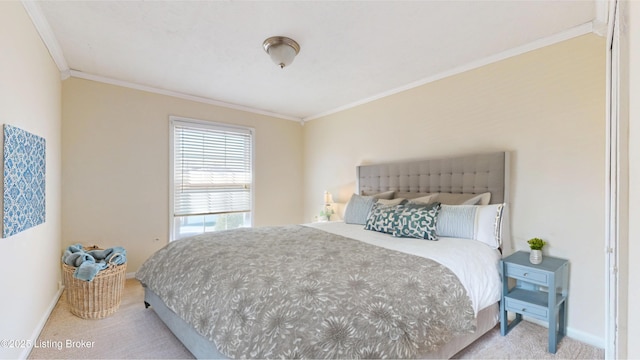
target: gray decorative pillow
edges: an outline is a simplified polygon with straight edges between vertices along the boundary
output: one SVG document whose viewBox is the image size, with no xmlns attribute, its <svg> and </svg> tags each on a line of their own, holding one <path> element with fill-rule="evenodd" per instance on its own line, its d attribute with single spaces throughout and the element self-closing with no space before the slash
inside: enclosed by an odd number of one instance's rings
<svg viewBox="0 0 640 360">
<path fill-rule="evenodd" d="M 404 206 L 402 205 L 384 205 L 377 202 L 373 207 L 367 219 L 365 226 L 365 230 L 368 230 L 392 234 L 394 231 L 396 220 L 396 212 Z"/>
<path fill-rule="evenodd" d="M 387 199 L 378 199 L 376 203 L 381 205 L 390 206 L 400 205 L 406 203 L 407 201 L 406 199 L 402 198 L 397 198 L 389 200 Z"/>
<path fill-rule="evenodd" d="M 429 193 L 411 192 L 402 192 L 396 191 L 394 195 L 394 197 L 399 198 L 404 198 L 410 200 L 417 198 L 424 197 L 431 195 L 436 195 L 434 194 Z"/>
<path fill-rule="evenodd" d="M 455 193 L 441 193 L 433 194 L 436 196 L 431 200 L 439 202 L 443 204 L 452 205 L 485 205 L 489 203 L 491 194 L 490 192 L 479 194 Z"/>
<path fill-rule="evenodd" d="M 376 201 L 376 199 L 370 196 L 364 196 L 353 194 L 351 198 L 347 204 L 344 215 L 344 222 L 348 224 L 357 224 L 364 225 L 371 210 Z"/>
<path fill-rule="evenodd" d="M 441 205 L 439 202 L 428 204 L 407 204 L 397 211 L 395 218 L 396 225 L 392 235 L 396 237 L 409 237 L 430 240 L 434 241 L 439 239 L 436 234 L 436 226 L 438 215 Z"/>
<path fill-rule="evenodd" d="M 431 195 L 420 196 L 422 197 L 417 197 L 410 199 L 409 198 L 409 203 L 425 204 L 429 204 L 435 202 L 434 198 L 435 199 L 437 195 L 438 194 L 429 194 Z"/>
<path fill-rule="evenodd" d="M 362 190 L 361 195 L 367 196 L 371 196 L 377 199 L 393 199 L 394 197 L 395 191 L 378 192 L 372 191 L 366 191 Z"/>
<path fill-rule="evenodd" d="M 484 192 L 486 193 L 479 194 L 473 198 L 469 199 L 462 203 L 464 205 L 488 205 L 490 202 L 491 197 L 491 193 L 489 192 Z"/>
</svg>

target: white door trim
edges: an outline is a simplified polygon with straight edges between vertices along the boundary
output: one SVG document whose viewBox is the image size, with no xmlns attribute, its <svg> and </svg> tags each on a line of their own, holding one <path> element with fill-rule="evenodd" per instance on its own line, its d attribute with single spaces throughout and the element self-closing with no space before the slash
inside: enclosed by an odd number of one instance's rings
<svg viewBox="0 0 640 360">
<path fill-rule="evenodd" d="M 626 166 L 620 162 L 626 159 L 624 151 L 625 142 L 620 138 L 621 132 L 625 127 L 621 126 L 619 113 L 620 109 L 620 36 L 618 4 L 617 0 L 610 0 L 609 21 L 607 31 L 606 79 L 606 150 L 605 229 L 605 285 L 606 291 L 605 308 L 605 359 L 618 359 L 620 354 L 618 337 L 619 297 L 619 265 L 620 213 L 621 207 L 625 202 L 621 202 L 620 196 L 625 194 L 624 177 L 621 177 L 621 167 Z"/>
</svg>

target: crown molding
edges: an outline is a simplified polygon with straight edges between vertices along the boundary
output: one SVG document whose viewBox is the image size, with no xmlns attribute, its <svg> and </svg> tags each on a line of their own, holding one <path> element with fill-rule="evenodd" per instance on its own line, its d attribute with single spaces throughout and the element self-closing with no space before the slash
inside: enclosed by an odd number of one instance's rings
<svg viewBox="0 0 640 360">
<path fill-rule="evenodd" d="M 600 36 L 606 36 L 608 30 L 608 26 L 612 12 L 610 9 L 612 3 L 615 7 L 615 1 L 603 0 L 595 0 L 595 17 L 593 21 L 593 33 L 594 33 Z"/>
<path fill-rule="evenodd" d="M 70 76 L 70 70 L 63 53 L 62 49 L 55 36 L 39 5 L 35 1 L 29 0 L 22 0 L 21 2 L 27 13 L 31 19 L 38 33 L 49 52 L 54 62 L 61 73 L 61 79 L 64 80 Z"/>
<path fill-rule="evenodd" d="M 317 119 L 383 98 L 408 90 L 445 78 L 452 76 L 490 64 L 531 51 L 535 50 L 593 32 L 593 23 L 589 22 L 545 38 L 540 39 L 524 45 L 514 48 L 505 51 L 458 67 L 408 84 L 373 96 L 359 101 L 336 108 L 332 110 L 307 117 L 302 120 L 306 122 Z"/>
<path fill-rule="evenodd" d="M 153 87 L 114 79 L 70 69 L 64 56 L 62 49 L 40 7 L 35 0 L 20 0 L 61 74 L 61 79 L 64 80 L 72 76 L 80 78 L 120 86 L 183 99 L 262 115 L 300 122 L 303 126 L 305 122 L 317 119 L 336 113 L 430 83 L 512 57 L 589 33 L 593 33 L 602 36 L 606 35 L 609 12 L 609 0 L 595 0 L 595 20 L 553 35 L 458 67 L 361 100 L 341 106 L 332 110 L 301 118 L 277 113 L 245 106 Z"/>
<path fill-rule="evenodd" d="M 249 107 L 181 93 L 152 87 L 86 73 L 71 69 L 67 63 L 61 47 L 39 5 L 34 0 L 22 0 L 21 2 L 43 42 L 47 48 L 54 62 L 58 68 L 61 74 L 61 79 L 65 80 L 72 76 L 75 77 L 114 85 L 160 94 L 197 102 L 238 110 L 273 117 L 300 122 L 301 118 L 281 114 L 262 110 Z"/>
<path fill-rule="evenodd" d="M 75 70 L 70 70 L 69 73 L 71 77 L 94 81 L 123 87 L 158 94 L 211 105 L 247 112 L 272 117 L 299 122 L 302 120 L 300 118 L 267 111 L 246 106 L 224 102 L 208 98 L 191 95 L 169 90 L 162 89 L 150 86 L 133 83 L 92 74 L 87 73 Z"/>
</svg>

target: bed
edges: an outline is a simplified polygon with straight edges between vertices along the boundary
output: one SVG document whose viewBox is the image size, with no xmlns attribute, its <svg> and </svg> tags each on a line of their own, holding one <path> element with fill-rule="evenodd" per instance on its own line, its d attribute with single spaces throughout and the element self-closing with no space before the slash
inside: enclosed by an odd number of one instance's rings
<svg viewBox="0 0 640 360">
<path fill-rule="evenodd" d="M 343 221 L 234 230 L 197 236 L 170 243 L 147 260 L 136 274 L 145 289 L 145 305 L 152 308 L 174 334 L 198 358 L 449 358 L 497 325 L 501 284 L 498 269 L 502 247 L 509 243 L 507 217 L 509 153 L 502 152 L 437 159 L 357 166 L 357 189 L 349 201 Z"/>
</svg>

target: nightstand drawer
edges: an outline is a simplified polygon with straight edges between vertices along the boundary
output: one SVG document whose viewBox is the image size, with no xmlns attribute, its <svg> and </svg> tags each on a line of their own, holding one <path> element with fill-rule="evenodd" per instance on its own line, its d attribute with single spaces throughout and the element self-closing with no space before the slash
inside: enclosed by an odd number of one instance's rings
<svg viewBox="0 0 640 360">
<path fill-rule="evenodd" d="M 548 320 L 548 308 L 539 306 L 529 303 L 520 301 L 505 297 L 505 310 L 522 314 L 523 315 L 528 315 L 532 317 L 537 318 L 541 320 Z"/>
<path fill-rule="evenodd" d="M 549 282 L 547 274 L 543 272 L 539 272 L 534 269 L 530 267 L 523 267 L 509 263 L 506 263 L 506 272 L 505 276 L 526 281 L 529 282 L 536 283 L 540 285 L 548 285 Z"/>
</svg>

